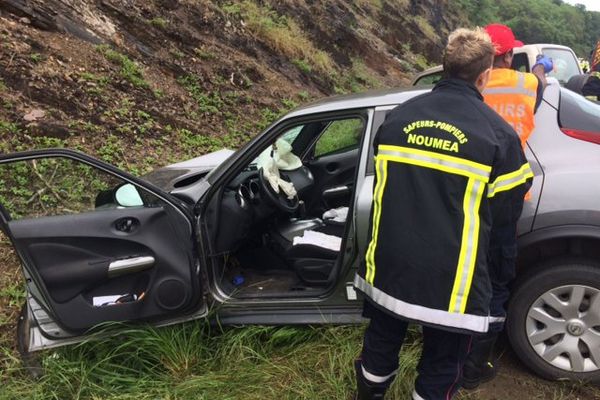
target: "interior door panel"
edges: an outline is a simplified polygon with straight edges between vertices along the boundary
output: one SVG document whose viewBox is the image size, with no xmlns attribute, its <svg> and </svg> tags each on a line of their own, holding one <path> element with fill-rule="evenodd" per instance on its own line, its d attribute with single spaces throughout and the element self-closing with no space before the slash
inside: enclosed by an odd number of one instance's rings
<svg viewBox="0 0 600 400">
<path fill-rule="evenodd" d="M 183 216 L 179 216 L 180 225 L 175 227 L 171 222 L 175 213 L 168 213 L 164 207 L 136 207 L 97 211 L 73 215 L 45 217 L 7 222 L 13 239 L 22 254 L 27 255 L 29 263 L 49 294 L 52 311 L 58 322 L 70 331 L 81 331 L 105 321 L 148 320 L 172 314 L 174 310 L 183 310 L 197 298 L 198 286 L 194 271 L 195 266 L 192 235 L 187 222 Z M 103 296 L 120 296 L 131 295 L 127 302 L 102 306 L 94 305 L 94 299 Z M 127 233 L 119 229 L 119 221 L 130 219 L 137 221 L 137 228 Z M 117 274 L 109 267 L 122 265 Z M 133 266 L 128 274 L 127 265 Z"/>
<path fill-rule="evenodd" d="M 325 209 L 349 205 L 354 182 L 359 153 L 358 148 L 346 151 L 322 156 L 316 159 L 308 161 L 308 166 L 314 176 L 315 185 L 313 187 L 311 195 L 306 197 L 312 203 L 306 208 L 311 209 L 320 208 Z"/>
<path fill-rule="evenodd" d="M 194 228 L 195 218 L 187 206 L 151 184 L 85 154 L 65 149 L 48 149 L 0 155 L 0 180 L 5 183 L 0 188 L 0 227 L 11 240 L 23 264 L 29 297 L 29 306 L 34 303 L 44 310 L 43 321 L 36 320 L 39 326 L 57 326 L 51 331 L 44 331 L 44 336 L 53 340 L 76 336 L 104 322 L 137 321 L 161 322 L 201 309 L 202 289 Z"/>
</svg>

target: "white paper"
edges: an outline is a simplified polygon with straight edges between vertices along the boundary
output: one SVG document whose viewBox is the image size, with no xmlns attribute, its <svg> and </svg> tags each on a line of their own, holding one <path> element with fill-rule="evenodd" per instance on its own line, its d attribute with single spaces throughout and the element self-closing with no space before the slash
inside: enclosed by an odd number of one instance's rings
<svg viewBox="0 0 600 400">
<path fill-rule="evenodd" d="M 335 251 L 340 251 L 342 239 L 340 237 L 329 235 L 319 232 L 307 230 L 302 237 L 298 236 L 293 238 L 293 245 L 304 244 L 308 244 L 317 246 Z"/>
<path fill-rule="evenodd" d="M 115 304 L 116 300 L 124 296 L 122 295 L 111 295 L 107 296 L 99 296 L 93 297 L 93 305 L 96 307 L 107 305 Z"/>
</svg>

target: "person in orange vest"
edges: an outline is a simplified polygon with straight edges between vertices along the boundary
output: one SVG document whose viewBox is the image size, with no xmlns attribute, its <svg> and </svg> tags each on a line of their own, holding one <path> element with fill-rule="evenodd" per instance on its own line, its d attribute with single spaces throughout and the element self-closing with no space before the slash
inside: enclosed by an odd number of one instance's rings
<svg viewBox="0 0 600 400">
<path fill-rule="evenodd" d="M 552 60 L 545 56 L 538 57 L 531 74 L 512 70 L 513 48 L 522 46 L 523 42 L 516 40 L 510 27 L 500 24 L 490 24 L 484 28 L 490 37 L 496 49 L 494 61 L 489 82 L 483 92 L 484 101 L 518 132 L 523 149 L 534 128 L 535 119 L 534 115 L 542 101 L 544 88 L 548 85 L 544 74 L 553 70 Z M 492 298 L 490 306 L 490 316 L 496 318 L 499 322 L 491 325 L 488 334 L 473 337 L 470 353 L 463 367 L 463 388 L 468 389 L 475 389 L 482 383 L 493 379 L 497 371 L 493 358 L 493 351 L 496 340 L 503 328 L 506 315 L 505 306 L 510 294 L 509 285 L 515 276 L 517 249 L 516 221 L 507 221 L 507 223 L 495 223 L 490 234 L 490 241 L 495 244 L 488 249 L 489 270 L 492 287 Z M 523 202 L 516 199 L 507 203 L 506 209 L 499 211 L 505 215 L 520 216 Z M 495 217 L 496 221 L 503 219 Z"/>
</svg>

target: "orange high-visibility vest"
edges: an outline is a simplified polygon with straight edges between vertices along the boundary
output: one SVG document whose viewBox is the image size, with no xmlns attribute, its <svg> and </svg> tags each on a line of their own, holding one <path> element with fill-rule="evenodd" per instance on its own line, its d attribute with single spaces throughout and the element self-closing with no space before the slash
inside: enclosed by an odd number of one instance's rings
<svg viewBox="0 0 600 400">
<path fill-rule="evenodd" d="M 513 127 L 520 137 L 523 148 L 534 128 L 534 112 L 537 94 L 538 79 L 534 74 L 519 72 L 511 69 L 501 68 L 491 70 L 490 80 L 483 92 L 484 101 L 500 115 Z"/>
</svg>

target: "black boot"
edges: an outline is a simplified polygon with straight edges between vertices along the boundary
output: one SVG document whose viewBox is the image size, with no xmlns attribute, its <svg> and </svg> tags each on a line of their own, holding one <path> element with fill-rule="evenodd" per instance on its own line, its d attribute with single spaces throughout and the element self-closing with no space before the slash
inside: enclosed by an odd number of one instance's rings
<svg viewBox="0 0 600 400">
<path fill-rule="evenodd" d="M 475 389 L 482 383 L 488 382 L 496 376 L 497 368 L 494 364 L 493 354 L 494 346 L 498 337 L 498 333 L 491 333 L 484 336 L 473 338 L 471 349 L 463 368 L 463 378 L 462 387 L 468 390 Z"/>
<path fill-rule="evenodd" d="M 353 400 L 383 400 L 386 392 L 395 377 L 391 377 L 391 378 L 382 383 L 374 383 L 367 380 L 364 376 L 362 372 L 362 366 L 360 360 L 355 360 L 355 366 L 357 385 L 357 392 Z"/>
</svg>

